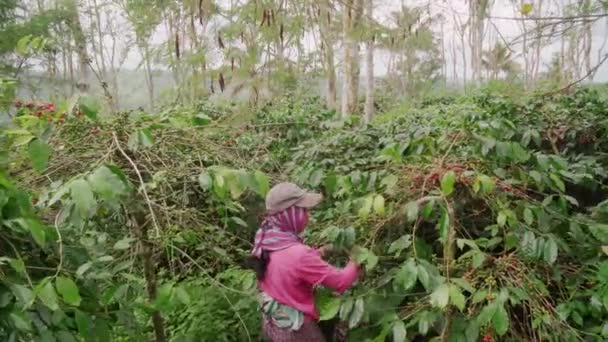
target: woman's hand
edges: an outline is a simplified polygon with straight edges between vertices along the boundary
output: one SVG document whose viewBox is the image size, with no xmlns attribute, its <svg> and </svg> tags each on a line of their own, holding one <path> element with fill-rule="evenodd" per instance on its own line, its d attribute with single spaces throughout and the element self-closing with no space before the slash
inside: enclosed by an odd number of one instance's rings
<svg viewBox="0 0 608 342">
<path fill-rule="evenodd" d="M 361 252 L 361 251 L 360 247 L 355 245 L 351 250 L 349 254 L 349 257 L 350 261 L 354 263 L 358 266 L 360 266 L 361 262 L 359 260 L 359 256 Z"/>
<path fill-rule="evenodd" d="M 323 246 L 322 246 L 319 248 L 317 250 L 322 257 L 324 257 L 330 253 L 334 250 L 334 248 L 332 244 L 327 244 Z"/>
</svg>

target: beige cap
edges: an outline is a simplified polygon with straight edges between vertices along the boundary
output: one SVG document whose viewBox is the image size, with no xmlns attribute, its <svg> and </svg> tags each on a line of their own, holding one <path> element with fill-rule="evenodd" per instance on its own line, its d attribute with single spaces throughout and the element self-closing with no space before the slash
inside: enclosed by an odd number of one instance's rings
<svg viewBox="0 0 608 342">
<path fill-rule="evenodd" d="M 280 183 L 274 186 L 268 193 L 266 197 L 266 209 L 269 214 L 274 214 L 294 206 L 305 208 L 313 208 L 319 204 L 323 198 L 322 194 L 314 193 L 310 193 L 304 190 L 292 183 Z"/>
</svg>

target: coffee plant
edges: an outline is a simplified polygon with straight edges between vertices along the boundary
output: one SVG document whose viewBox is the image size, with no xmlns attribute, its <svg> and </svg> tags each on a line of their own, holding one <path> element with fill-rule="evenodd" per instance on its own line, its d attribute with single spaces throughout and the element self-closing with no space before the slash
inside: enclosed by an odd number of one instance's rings
<svg viewBox="0 0 608 342">
<path fill-rule="evenodd" d="M 452 341 L 600 341 L 608 337 L 608 205 L 606 201 L 608 104 L 595 90 L 580 89 L 572 93 L 513 99 L 484 89 L 471 96 L 429 100 L 414 107 L 390 109 L 390 119 L 380 117 L 373 125 L 334 121 L 334 113 L 325 109 L 316 98 L 290 97 L 275 100 L 245 120 L 234 108 L 200 104 L 190 107 L 169 107 L 158 113 L 130 112 L 104 117 L 95 99 L 84 97 L 60 104 L 15 101 L 12 123 L 2 129 L 3 158 L 0 179 L 1 238 L 0 337 L 10 341 L 136 341 L 163 338 L 171 341 L 258 340 L 261 335 L 254 274 L 242 266 L 263 213 L 263 197 L 275 181 L 291 180 L 326 195 L 305 235 L 310 244 L 333 243 L 338 251 L 355 249 L 365 272 L 356 286 L 341 297 L 319 287 L 316 299 L 323 323 L 347 325 L 351 341 L 447 340 Z M 338 266 L 346 261 L 339 252 L 330 258 Z"/>
</svg>

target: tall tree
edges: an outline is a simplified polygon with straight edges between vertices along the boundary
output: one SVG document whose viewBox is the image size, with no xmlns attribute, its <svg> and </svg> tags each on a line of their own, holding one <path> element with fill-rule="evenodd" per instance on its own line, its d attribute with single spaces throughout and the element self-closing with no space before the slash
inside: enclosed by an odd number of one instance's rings
<svg viewBox="0 0 608 342">
<path fill-rule="evenodd" d="M 318 24 L 320 36 L 323 44 L 323 62 L 326 76 L 327 88 L 326 101 L 328 108 L 337 110 L 337 95 L 336 74 L 334 56 L 334 45 L 335 39 L 332 26 L 332 16 L 329 0 L 319 0 L 318 3 L 319 9 Z"/>
<path fill-rule="evenodd" d="M 374 51 L 375 35 L 372 28 L 374 24 L 373 19 L 373 0 L 366 0 L 367 10 L 367 16 L 368 32 L 371 31 L 371 34 L 367 37 L 366 58 L 365 57 L 366 65 L 366 97 L 364 111 L 364 123 L 369 124 L 373 118 L 374 112 Z"/>
<path fill-rule="evenodd" d="M 344 0 L 343 17 L 343 37 L 344 41 L 343 48 L 343 83 L 341 103 L 341 113 L 343 118 L 347 117 L 353 113 L 356 109 L 357 97 L 358 93 L 355 87 L 356 84 L 354 79 L 356 68 L 355 62 L 357 46 L 356 40 L 354 36 L 354 31 L 353 27 L 356 14 L 356 4 L 360 0 Z"/>
<path fill-rule="evenodd" d="M 128 19 L 132 26 L 135 33 L 135 42 L 142 57 L 142 64 L 143 66 L 148 97 L 148 105 L 149 109 L 154 108 L 155 100 L 154 84 L 152 66 L 152 56 L 150 44 L 149 42 L 152 34 L 161 21 L 161 13 L 162 9 L 158 1 L 136 0 L 123 0 L 122 5 Z"/>
<path fill-rule="evenodd" d="M 501 73 L 507 76 L 514 74 L 519 70 L 519 66 L 513 59 L 511 51 L 504 45 L 498 42 L 491 50 L 484 51 L 482 59 L 482 67 L 488 71 L 490 79 L 494 80 L 498 79 Z"/>
<path fill-rule="evenodd" d="M 80 92 L 87 92 L 90 86 L 90 60 L 87 48 L 86 37 L 81 24 L 79 12 L 76 0 L 66 0 L 66 8 L 68 15 L 68 24 L 71 30 L 74 41 L 79 62 L 79 80 L 77 87 Z"/>
<path fill-rule="evenodd" d="M 470 18 L 469 37 L 469 41 L 471 52 L 471 60 L 473 73 L 472 77 L 474 81 L 479 82 L 482 77 L 482 65 L 481 63 L 482 59 L 484 38 L 485 24 L 486 17 L 490 10 L 492 4 L 492 0 L 468 0 Z"/>
</svg>

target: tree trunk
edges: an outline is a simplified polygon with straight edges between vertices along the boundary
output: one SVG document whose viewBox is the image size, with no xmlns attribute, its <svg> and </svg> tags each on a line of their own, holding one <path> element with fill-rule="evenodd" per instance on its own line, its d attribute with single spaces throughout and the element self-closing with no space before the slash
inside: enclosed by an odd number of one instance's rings
<svg viewBox="0 0 608 342">
<path fill-rule="evenodd" d="M 584 52 L 585 68 L 586 74 L 590 74 L 590 80 L 593 80 L 591 60 L 591 53 L 593 40 L 592 31 L 592 25 L 590 20 L 586 20 L 584 27 L 584 43 L 585 41 Z M 591 0 L 585 0 L 583 6 L 583 14 L 587 15 L 591 13 Z"/>
<path fill-rule="evenodd" d="M 361 65 L 360 46 L 357 37 L 353 37 L 354 44 L 353 53 L 352 84 L 350 88 L 351 109 L 351 113 L 357 112 L 359 94 L 360 76 Z M 364 0 L 355 0 L 354 9 L 354 17 L 352 22 L 351 31 L 352 35 L 356 33 L 360 34 L 361 30 L 364 5 Z"/>
<path fill-rule="evenodd" d="M 458 77 L 459 79 L 457 68 L 457 56 L 456 45 L 454 41 L 452 41 L 451 45 L 452 49 L 452 53 L 453 73 L 453 81 L 456 86 L 458 83 Z"/>
<path fill-rule="evenodd" d="M 368 39 L 367 43 L 366 54 L 366 97 L 364 115 L 364 123 L 369 124 L 372 120 L 374 113 L 374 61 L 373 57 L 374 51 L 374 42 L 375 38 L 373 34 Z M 368 29 L 371 29 L 372 24 L 373 6 L 373 0 L 367 0 Z"/>
<path fill-rule="evenodd" d="M 471 50 L 471 57 L 473 73 L 473 80 L 478 83 L 482 78 L 482 62 L 481 64 L 483 48 L 484 28 L 484 22 L 488 4 L 489 1 L 477 0 L 469 0 L 469 7 L 471 19 L 471 26 L 469 34 Z"/>
<path fill-rule="evenodd" d="M 565 79 L 566 81 L 570 80 L 568 76 L 569 72 L 567 69 L 566 60 L 566 35 L 567 34 L 563 33 L 560 38 L 560 66 L 565 77 L 560 78 L 563 80 Z M 566 6 L 562 0 L 560 4 L 562 8 L 561 11 L 561 15 L 564 16 L 566 15 Z M 565 20 L 561 25 L 562 32 L 565 32 L 567 26 L 567 22 Z"/>
<path fill-rule="evenodd" d="M 105 62 L 104 40 L 101 25 L 101 18 L 98 5 L 97 0 L 93 0 L 94 10 L 95 15 L 96 19 L 96 26 L 99 41 L 98 44 L 100 60 L 101 74 L 104 79 L 106 76 L 107 70 Z"/>
<path fill-rule="evenodd" d="M 532 76 L 532 80 L 533 84 L 537 82 L 541 62 L 542 40 L 542 36 L 543 30 L 541 29 L 542 21 L 538 20 L 534 22 L 536 22 L 537 29 L 536 43 L 535 58 L 533 66 Z M 542 9 L 543 1 L 539 0 L 537 6 L 539 17 L 542 13 Z"/>
<path fill-rule="evenodd" d="M 326 70 L 327 88 L 327 94 L 326 99 L 327 107 L 334 110 L 337 110 L 337 97 L 336 76 L 334 56 L 334 42 L 333 35 L 329 26 L 331 21 L 331 15 L 328 0 L 321 0 L 319 4 L 320 8 L 319 29 L 324 48 L 324 62 Z"/>
<path fill-rule="evenodd" d="M 90 86 L 89 75 L 89 58 L 86 46 L 86 40 L 80 21 L 76 0 L 69 0 L 67 3 L 67 7 L 70 15 L 69 24 L 72 32 L 79 61 L 79 80 L 77 86 L 80 92 L 87 92 Z"/>
<path fill-rule="evenodd" d="M 524 86 L 527 90 L 530 86 L 530 76 L 531 78 L 530 68 L 529 63 L 530 65 L 528 50 L 528 30 L 525 21 L 522 21 L 523 34 L 522 49 L 522 53 L 524 64 Z M 524 5 L 525 2 L 521 1 L 520 3 L 520 7 Z"/>
<path fill-rule="evenodd" d="M 445 22 L 443 18 L 439 20 L 441 20 L 441 54 L 442 68 L 442 72 L 444 83 L 444 87 L 447 87 L 447 69 L 448 65 L 446 61 L 446 56 L 445 35 L 445 31 L 444 26 Z"/>
<path fill-rule="evenodd" d="M 362 10 L 363 0 L 346 0 L 343 20 L 344 44 L 344 81 L 342 99 L 342 118 L 347 117 L 355 112 L 357 108 L 359 77 L 359 65 L 358 44 L 354 35 L 356 21 L 360 21 L 362 14 Z"/>
<path fill-rule="evenodd" d="M 134 223 L 136 226 L 135 232 L 141 246 L 141 252 L 140 257 L 143 264 L 146 287 L 149 301 L 152 302 L 157 298 L 157 275 L 154 258 L 154 247 L 148 236 L 148 231 L 146 215 L 142 213 L 140 213 L 134 216 Z M 166 340 L 163 318 L 158 310 L 152 311 L 152 321 L 154 329 L 156 342 L 165 342 Z"/>
<path fill-rule="evenodd" d="M 153 111 L 154 105 L 154 86 L 151 67 L 149 52 L 149 47 L 148 49 L 147 43 L 144 43 L 139 46 L 143 53 L 145 73 L 146 84 L 148 92 L 149 109 Z"/>
<path fill-rule="evenodd" d="M 343 61 L 343 82 L 341 104 L 341 109 L 342 117 L 345 118 L 352 114 L 352 101 L 353 103 L 351 88 L 353 85 L 353 72 L 354 44 L 355 46 L 354 38 L 351 31 L 354 12 L 354 0 L 344 0 L 343 21 L 343 37 L 344 41 L 343 54 L 344 54 Z"/>
</svg>

